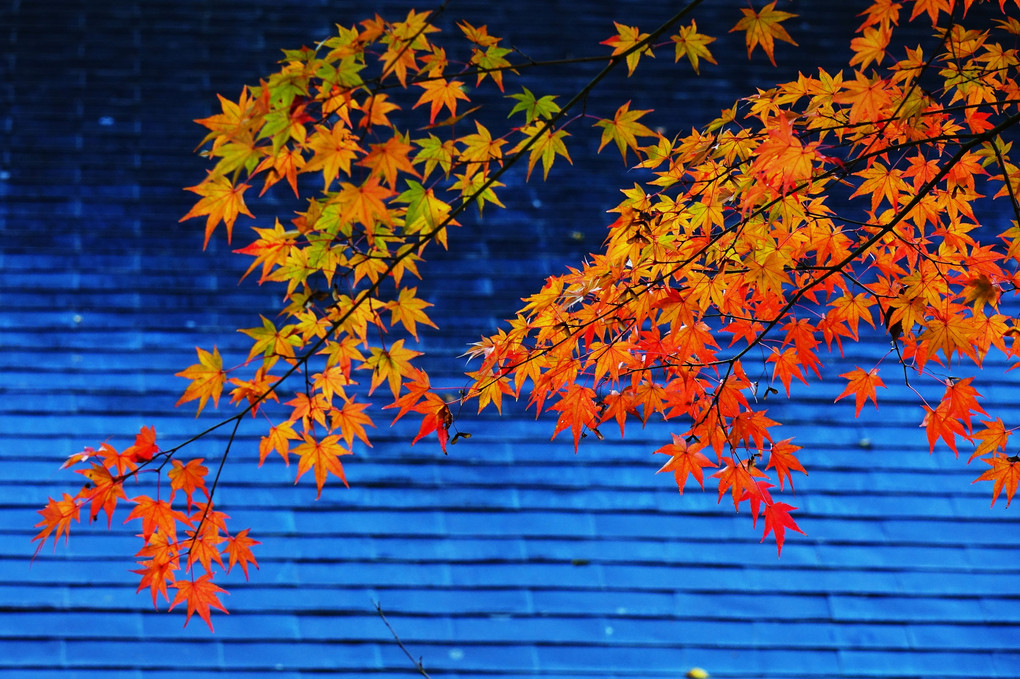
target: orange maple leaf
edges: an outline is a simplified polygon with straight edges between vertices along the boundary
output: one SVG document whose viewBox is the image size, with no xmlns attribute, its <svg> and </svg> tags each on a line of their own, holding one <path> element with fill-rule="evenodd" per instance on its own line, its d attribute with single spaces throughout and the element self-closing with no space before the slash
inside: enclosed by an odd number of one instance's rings
<svg viewBox="0 0 1020 679">
<path fill-rule="evenodd" d="M 809 475 L 793 453 L 802 447 L 790 444 L 791 438 L 774 443 L 771 447 L 768 464 L 765 469 L 775 468 L 781 491 L 783 488 L 784 478 L 789 481 L 792 491 L 793 485 L 790 469 Z"/>
<path fill-rule="evenodd" d="M 350 176 L 351 170 L 351 161 L 355 159 L 358 153 L 362 151 L 356 139 L 343 121 L 337 121 L 331 129 L 321 125 L 315 125 L 316 132 L 309 137 L 307 142 L 308 146 L 314 153 L 313 157 L 302 167 L 303 172 L 309 172 L 321 169 L 325 188 L 329 187 L 340 175 L 342 170 L 344 175 Z"/>
<path fill-rule="evenodd" d="M 128 499 L 123 489 L 123 479 L 113 477 L 108 469 L 103 466 L 93 463 L 90 469 L 77 471 L 90 481 L 91 487 L 87 486 L 78 492 L 77 498 L 90 502 L 90 521 L 96 521 L 100 511 L 106 512 L 108 520 L 108 528 L 112 523 L 112 516 L 119 499 Z"/>
<path fill-rule="evenodd" d="M 683 494 L 684 486 L 689 474 L 693 476 L 704 490 L 703 467 L 717 467 L 718 465 L 707 458 L 700 450 L 704 448 L 705 444 L 700 442 L 690 443 L 684 438 L 672 433 L 673 444 L 664 445 L 653 453 L 671 455 L 670 459 L 655 473 L 672 471 L 680 493 Z"/>
<path fill-rule="evenodd" d="M 248 564 L 250 563 L 258 569 L 258 564 L 251 550 L 252 546 L 257 545 L 261 543 L 248 537 L 248 533 L 249 529 L 244 529 L 234 536 L 228 536 L 227 541 L 226 552 L 229 556 L 228 573 L 236 565 L 240 564 L 246 580 L 248 579 Z"/>
<path fill-rule="evenodd" d="M 974 433 L 972 437 L 982 442 L 976 448 L 974 452 L 969 459 L 968 463 L 974 459 L 990 452 L 1001 449 L 1005 451 L 1007 443 L 1012 431 L 1006 429 L 1000 417 L 993 421 L 982 421 L 984 428 Z"/>
<path fill-rule="evenodd" d="M 458 99 L 470 101 L 469 97 L 461 89 L 464 83 L 455 80 L 449 81 L 443 78 L 439 78 L 416 84 L 425 90 L 413 108 L 426 103 L 431 103 L 429 124 L 432 124 L 442 107 L 446 107 L 452 115 L 456 115 L 456 103 Z"/>
<path fill-rule="evenodd" d="M 261 263 L 262 270 L 259 282 L 260 284 L 266 281 L 273 268 L 277 267 L 285 263 L 293 245 L 296 232 L 285 231 L 277 218 L 273 229 L 253 228 L 260 238 L 244 248 L 233 250 L 237 253 L 249 255 L 256 258 L 242 277 L 242 280 Z"/>
<path fill-rule="evenodd" d="M 446 446 L 449 439 L 449 428 L 453 420 L 452 415 L 447 404 L 437 394 L 427 393 L 424 403 L 420 403 L 413 408 L 417 412 L 424 413 L 423 420 L 418 432 L 412 441 L 412 445 L 425 436 L 435 431 L 443 452 L 447 454 Z"/>
<path fill-rule="evenodd" d="M 382 144 L 372 144 L 370 152 L 356 164 L 370 168 L 374 175 L 383 177 L 391 189 L 395 189 L 398 173 L 402 171 L 417 177 L 421 176 L 411 163 L 408 154 L 414 148 L 406 142 L 406 138 L 399 135 L 395 135 Z"/>
<path fill-rule="evenodd" d="M 1007 498 L 1007 507 L 1008 507 L 1020 483 L 1020 456 L 1007 456 L 1003 454 L 997 454 L 991 459 L 983 459 L 981 460 L 992 467 L 971 483 L 986 480 L 994 481 L 992 507 L 995 502 L 1004 488 Z"/>
<path fill-rule="evenodd" d="M 208 468 L 202 465 L 203 458 L 189 460 L 186 465 L 176 459 L 172 461 L 172 469 L 167 473 L 171 484 L 171 502 L 176 491 L 180 490 L 185 493 L 188 507 L 190 508 L 193 502 L 193 495 L 196 490 L 201 490 L 205 495 L 207 500 L 211 499 L 205 483 L 205 477 L 208 473 Z"/>
<path fill-rule="evenodd" d="M 565 394 L 553 405 L 549 409 L 560 413 L 552 438 L 565 428 L 570 427 L 573 435 L 575 450 L 576 454 L 583 430 L 587 427 L 594 429 L 598 422 L 598 410 L 594 400 L 595 394 L 594 389 L 575 383 L 570 383 Z"/>
<path fill-rule="evenodd" d="M 333 430 L 339 430 L 349 449 L 353 444 L 355 436 L 367 445 L 371 446 L 364 427 L 367 426 L 374 427 L 371 417 L 363 412 L 370 405 L 366 403 L 357 403 L 352 399 L 346 399 L 342 408 L 330 410 L 330 419 Z"/>
<path fill-rule="evenodd" d="M 229 244 L 232 233 L 232 228 L 239 213 L 255 218 L 244 203 L 243 194 L 250 186 L 246 184 L 234 185 L 226 176 L 215 175 L 211 173 L 198 185 L 186 189 L 203 197 L 178 221 L 182 222 L 190 218 L 206 215 L 207 219 L 203 249 L 207 246 L 209 240 L 217 225 L 222 221 L 226 227 Z"/>
<path fill-rule="evenodd" d="M 42 516 L 42 520 L 33 527 L 42 527 L 42 529 L 31 541 L 39 541 L 35 553 L 38 553 L 52 532 L 54 536 L 54 548 L 60 536 L 64 535 L 66 544 L 69 538 L 70 521 L 80 522 L 80 506 L 75 498 L 64 492 L 62 500 L 56 500 L 51 497 L 45 507 L 37 512 Z"/>
<path fill-rule="evenodd" d="M 270 452 L 275 450 L 283 459 L 285 464 L 289 466 L 289 441 L 300 438 L 293 428 L 293 422 L 289 420 L 270 427 L 268 434 L 261 438 L 259 446 L 260 457 L 259 466 L 261 466 Z"/>
<path fill-rule="evenodd" d="M 167 537 L 168 541 L 172 542 L 176 540 L 176 525 L 178 521 L 191 526 L 191 519 L 182 512 L 172 509 L 170 502 L 163 500 L 156 500 L 144 494 L 130 499 L 137 504 L 125 521 L 125 523 L 137 518 L 142 520 L 142 537 L 147 542 L 154 532 L 158 531 Z"/>
<path fill-rule="evenodd" d="M 140 431 L 136 436 L 135 443 L 123 452 L 124 457 L 130 455 L 133 459 L 144 462 L 152 459 L 154 455 L 158 454 L 159 448 L 155 443 L 156 433 L 154 427 L 142 427 Z"/>
<path fill-rule="evenodd" d="M 772 65 L 776 65 L 774 57 L 774 40 L 778 39 L 793 45 L 797 45 L 780 23 L 797 15 L 782 11 L 775 11 L 776 2 L 773 1 L 757 12 L 752 9 L 740 9 L 744 16 L 729 32 L 745 31 L 748 57 L 750 57 L 755 47 L 760 45 L 769 58 Z"/>
<path fill-rule="evenodd" d="M 765 362 L 775 362 L 772 378 L 773 382 L 778 377 L 784 386 L 788 397 L 790 394 L 790 385 L 793 377 L 797 378 L 806 385 L 808 384 L 806 380 L 802 369 L 797 350 L 793 347 L 789 347 L 781 352 L 774 348 Z"/>
<path fill-rule="evenodd" d="M 314 468 L 313 472 L 318 491 L 316 499 L 319 499 L 328 473 L 331 473 L 341 479 L 345 486 L 348 486 L 342 465 L 339 460 L 340 456 L 352 453 L 339 444 L 341 436 L 335 435 L 330 435 L 318 441 L 308 434 L 304 434 L 304 442 L 296 447 L 294 452 L 300 456 L 295 485 L 304 473 Z"/>
<path fill-rule="evenodd" d="M 876 368 L 866 372 L 858 367 L 854 371 L 842 374 L 840 376 L 848 379 L 849 383 L 842 393 L 834 400 L 837 401 L 853 393 L 856 398 L 856 408 L 855 417 L 859 416 L 861 410 L 868 397 L 872 400 L 877 410 L 877 402 L 876 387 L 886 387 L 881 379 Z"/>
<path fill-rule="evenodd" d="M 754 477 L 767 478 L 765 474 L 754 465 L 744 461 L 736 462 L 730 456 L 725 456 L 720 459 L 724 466 L 719 472 L 714 473 L 711 477 L 719 479 L 719 503 L 727 490 L 731 491 L 735 509 L 739 509 L 739 504 L 744 500 L 751 498 L 761 501 L 762 492 L 758 484 L 754 481 Z M 757 512 L 752 512 L 753 516 L 757 517 Z"/>
<path fill-rule="evenodd" d="M 187 612 L 185 628 L 195 612 L 206 622 L 212 632 L 213 630 L 210 607 L 229 613 L 219 600 L 217 594 L 227 592 L 212 582 L 212 573 L 207 573 L 195 580 L 179 580 L 170 585 L 178 590 L 176 595 L 169 608 L 171 610 L 182 602 L 186 603 Z"/>
<path fill-rule="evenodd" d="M 154 607 L 157 606 L 157 597 L 160 593 L 168 603 L 170 599 L 167 590 L 167 585 L 174 583 L 175 579 L 174 571 L 178 569 L 178 565 L 172 560 L 155 558 L 147 560 L 142 560 L 138 562 L 142 569 L 130 571 L 142 576 L 136 593 L 148 587 L 151 593 Z"/>
<path fill-rule="evenodd" d="M 934 452 L 934 446 L 939 437 L 948 444 L 958 458 L 958 452 L 955 439 L 957 435 L 965 435 L 962 423 L 951 411 L 944 401 L 934 410 L 927 406 L 922 406 L 926 414 L 920 426 L 925 428 L 930 447 L 930 453 Z"/>
</svg>

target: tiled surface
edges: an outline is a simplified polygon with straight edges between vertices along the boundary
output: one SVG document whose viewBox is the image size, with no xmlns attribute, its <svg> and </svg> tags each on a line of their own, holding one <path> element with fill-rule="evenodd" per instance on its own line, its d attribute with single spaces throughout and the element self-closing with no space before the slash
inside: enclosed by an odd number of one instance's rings
<svg viewBox="0 0 1020 679">
<path fill-rule="evenodd" d="M 219 492 L 225 510 L 260 539 L 260 569 L 248 584 L 231 575 L 230 616 L 216 615 L 214 636 L 197 620 L 182 630 L 183 615 L 156 613 L 130 583 L 131 529 L 78 529 L 67 546 L 44 550 L 30 567 L 35 512 L 47 497 L 70 487 L 56 468 L 66 455 L 111 436 L 120 444 L 142 424 L 154 424 L 163 442 L 180 440 L 215 418 L 172 409 L 183 384 L 170 375 L 194 361 L 194 346 L 217 343 L 226 357 L 243 358 L 235 327 L 249 327 L 278 304 L 273 291 L 235 282 L 246 266 L 220 240 L 201 253 L 201 224 L 176 222 L 189 206 L 181 189 L 203 175 L 202 161 L 190 153 L 201 134 L 189 120 L 211 114 L 216 90 L 228 93 L 267 70 L 281 48 L 321 38 L 333 23 L 351 23 L 372 13 L 372 6 L 317 2 L 7 1 L 0 8 L 0 417 L 0 674 L 15 677 L 295 677 L 329 672 L 354 676 L 409 676 L 412 668 L 373 609 L 377 600 L 409 650 L 437 677 L 676 677 L 697 664 L 719 677 L 1016 677 L 1020 666 L 1020 620 L 1015 575 L 1020 539 L 1015 511 L 988 507 L 988 484 L 969 485 L 978 472 L 942 450 L 929 457 L 913 395 L 889 378 L 880 415 L 869 407 L 854 421 L 852 403 L 830 403 L 842 388 L 838 379 L 795 392 L 770 410 L 802 447 L 811 477 L 796 479 L 799 520 L 809 536 L 790 535 L 781 561 L 748 522 L 694 489 L 681 497 L 650 455 L 669 435 L 664 426 L 630 427 L 627 441 L 586 442 L 575 457 L 568 439 L 547 442 L 551 426 L 510 407 L 506 417 L 459 421 L 475 436 L 445 459 L 426 443 L 411 448 L 409 424 L 376 433 L 373 447 L 344 462 L 351 490 L 331 484 L 318 503 L 310 482 L 293 486 L 292 471 L 272 463 L 256 470 L 255 426 L 246 423 Z M 595 246 L 618 187 L 629 182 L 611 158 L 586 165 L 579 150 L 553 183 L 525 185 L 513 174 L 500 197 L 512 208 L 453 234 L 450 254 L 426 266 L 423 285 L 443 332 L 424 337 L 434 372 L 452 378 L 463 364 L 454 357 L 551 273 Z M 644 28 L 669 12 L 653 3 L 504 3 L 485 16 L 487 2 L 454 3 L 445 18 L 485 23 L 533 57 L 595 53 L 613 17 Z M 610 80 L 590 106 L 626 99 L 681 119 L 681 130 L 703 120 L 771 71 L 761 66 L 675 81 L 667 49 L 650 70 L 649 96 L 624 80 Z M 999 405 L 1013 403 L 1018 376 L 993 363 L 982 393 Z M 827 365 L 828 378 L 884 354 L 884 341 L 877 338 Z M 531 89 L 568 94 L 585 74 L 563 70 Z M 849 24 L 848 17 L 808 22 L 822 2 L 803 3 L 801 31 Z M 836 39 L 816 36 L 809 53 L 839 56 Z M 216 435 L 194 452 L 217 460 L 224 439 Z M 732 8 L 711 7 L 703 24 L 728 23 Z M 378 2 L 379 11 L 401 17 L 406 7 Z"/>
</svg>

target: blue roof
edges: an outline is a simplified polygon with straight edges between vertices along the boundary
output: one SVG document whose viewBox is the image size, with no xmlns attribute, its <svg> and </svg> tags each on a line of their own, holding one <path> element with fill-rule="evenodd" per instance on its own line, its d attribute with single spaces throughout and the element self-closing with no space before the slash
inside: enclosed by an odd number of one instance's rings
<svg viewBox="0 0 1020 679">
<path fill-rule="evenodd" d="M 280 307 L 277 292 L 239 279 L 247 265 L 218 237 L 203 254 L 201 224 L 176 222 L 189 208 L 187 187 L 204 175 L 203 161 L 191 153 L 201 134 L 190 120 L 211 114 L 216 92 L 232 93 L 270 68 L 280 49 L 321 39 L 335 22 L 350 24 L 375 10 L 403 17 L 403 5 L 253 0 L 246 2 L 56 0 L 2 8 L 5 58 L 0 66 L 0 507 L 0 675 L 44 677 L 294 676 L 331 672 L 359 676 L 410 676 L 414 669 L 375 609 L 377 602 L 400 639 L 434 677 L 676 677 L 699 665 L 718 678 L 1017 677 L 1020 664 L 1020 612 L 1015 573 L 1020 544 L 1017 515 L 1001 501 L 990 510 L 988 484 L 970 485 L 979 472 L 941 447 L 929 456 L 915 394 L 889 378 L 877 412 L 869 404 L 855 420 L 851 398 L 832 404 L 843 384 L 836 376 L 885 354 L 887 341 L 875 335 L 827 360 L 824 383 L 794 389 L 769 409 L 799 446 L 811 476 L 795 478 L 800 535 L 789 534 L 781 560 L 744 515 L 689 486 L 682 496 L 651 452 L 670 440 L 668 425 L 629 426 L 627 439 L 585 440 L 576 456 L 568 435 L 549 442 L 552 424 L 510 404 L 502 418 L 461 416 L 458 427 L 474 434 L 443 457 L 433 443 L 408 444 L 415 432 L 409 422 L 374 432 L 373 445 L 344 460 L 350 490 L 332 480 L 316 503 L 314 484 L 272 459 L 257 469 L 259 422 L 245 422 L 217 494 L 218 505 L 258 540 L 259 569 L 248 583 L 236 572 L 227 577 L 229 615 L 214 614 L 215 635 L 200 621 L 153 610 L 148 592 L 134 593 L 131 556 L 138 547 L 132 526 L 74 527 L 68 545 L 46 546 L 31 564 L 36 513 L 48 496 L 75 489 L 67 473 L 56 469 L 67 455 L 107 439 L 121 446 L 143 425 L 155 425 L 162 442 L 180 441 L 216 420 L 216 414 L 173 409 L 184 382 L 171 375 L 194 362 L 194 347 L 218 345 L 227 362 L 244 360 L 243 338 L 235 332 Z M 613 157 L 587 163 L 577 155 L 548 185 L 513 174 L 499 197 L 509 206 L 451 234 L 451 252 L 425 265 L 422 289 L 442 330 L 422 337 L 435 382 L 457 383 L 463 347 L 513 312 L 520 297 L 597 245 L 619 187 L 631 182 Z M 614 18 L 645 28 L 666 13 L 654 3 L 571 3 L 522 0 L 497 6 L 453 2 L 442 20 L 483 23 L 533 57 L 596 53 Z M 705 68 L 706 77 L 674 83 L 665 53 L 645 89 L 614 79 L 589 104 L 613 109 L 626 98 L 697 125 L 758 81 L 782 79 L 759 59 L 739 73 Z M 839 60 L 851 11 L 804 5 L 798 38 L 808 52 Z M 978 390 L 1003 410 L 1012 406 L 1020 374 L 991 359 Z M 586 74 L 564 69 L 533 90 L 568 94 Z M 216 434 L 191 449 L 211 463 L 221 456 L 226 434 Z M 706 8 L 704 25 L 729 28 L 735 8 Z M 232 248 L 249 238 L 239 223 Z"/>
</svg>

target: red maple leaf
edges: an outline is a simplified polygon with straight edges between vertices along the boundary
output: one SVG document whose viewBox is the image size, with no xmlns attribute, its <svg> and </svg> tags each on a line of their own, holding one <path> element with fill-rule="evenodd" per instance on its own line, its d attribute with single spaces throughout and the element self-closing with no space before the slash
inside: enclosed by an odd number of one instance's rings
<svg viewBox="0 0 1020 679">
<path fill-rule="evenodd" d="M 227 592 L 212 582 L 212 574 L 208 573 L 195 580 L 178 580 L 171 585 L 178 590 L 168 610 L 171 610 L 180 603 L 185 602 L 187 607 L 186 626 L 195 612 L 206 622 L 212 632 L 213 630 L 210 607 L 217 608 L 225 613 L 229 613 L 216 596 L 220 593 Z"/>
</svg>

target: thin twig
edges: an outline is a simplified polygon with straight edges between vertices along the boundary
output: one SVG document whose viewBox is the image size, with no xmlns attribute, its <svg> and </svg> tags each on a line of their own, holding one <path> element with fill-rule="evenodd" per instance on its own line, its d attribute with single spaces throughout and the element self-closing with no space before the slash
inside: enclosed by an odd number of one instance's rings
<svg viewBox="0 0 1020 679">
<path fill-rule="evenodd" d="M 431 678 L 424 668 L 421 657 L 416 660 L 401 640 L 383 612 L 381 606 L 377 601 L 372 601 L 373 604 L 378 614 L 394 639 L 399 647 L 413 664 L 420 675 Z"/>
</svg>

